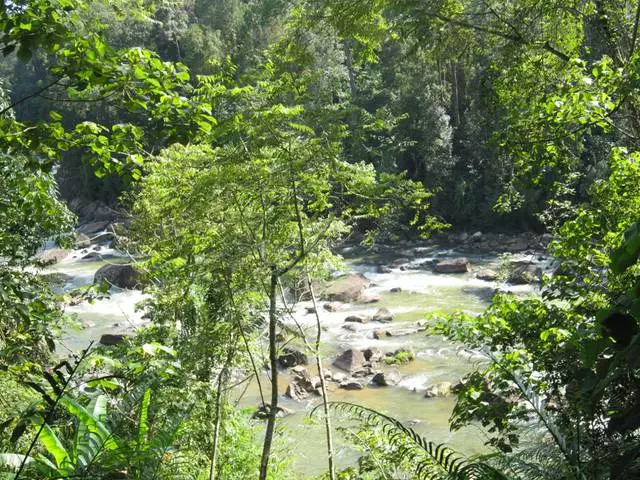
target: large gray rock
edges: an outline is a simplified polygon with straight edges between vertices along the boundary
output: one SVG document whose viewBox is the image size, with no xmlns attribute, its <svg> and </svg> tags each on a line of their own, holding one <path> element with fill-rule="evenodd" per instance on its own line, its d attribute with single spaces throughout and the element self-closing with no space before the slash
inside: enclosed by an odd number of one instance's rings
<svg viewBox="0 0 640 480">
<path fill-rule="evenodd" d="M 479 271 L 475 274 L 475 277 L 481 280 L 486 281 L 496 281 L 498 278 L 498 274 L 494 270 L 488 269 L 484 269 Z"/>
<path fill-rule="evenodd" d="M 391 372 L 379 372 L 375 374 L 371 380 L 373 384 L 384 387 L 385 386 L 390 386 L 397 385 L 400 380 L 400 376 L 398 372 L 393 371 Z"/>
<path fill-rule="evenodd" d="M 470 263 L 468 259 L 462 256 L 461 258 L 442 260 L 439 261 L 434 264 L 434 268 L 436 272 L 441 273 L 465 273 L 469 271 L 470 267 Z"/>
<path fill-rule="evenodd" d="M 426 398 L 441 397 L 445 397 L 451 394 L 452 390 L 452 386 L 451 382 L 441 382 L 436 384 L 431 385 L 426 389 L 424 397 Z"/>
<path fill-rule="evenodd" d="M 508 279 L 509 283 L 516 285 L 535 283 L 540 281 L 542 277 L 542 269 L 537 265 L 527 262 L 513 262 L 511 265 L 511 269 Z"/>
<path fill-rule="evenodd" d="M 257 419 L 267 419 L 269 415 L 271 410 L 271 406 L 268 402 L 263 405 L 259 406 L 255 412 L 253 413 L 252 418 Z M 294 413 L 294 411 L 282 406 L 278 405 L 276 408 L 276 417 L 280 418 L 288 416 Z"/>
<path fill-rule="evenodd" d="M 125 334 L 103 334 L 98 342 L 102 345 L 109 346 L 113 346 L 118 345 L 124 342 L 129 336 Z"/>
<path fill-rule="evenodd" d="M 37 259 L 45 265 L 51 265 L 59 262 L 68 256 L 69 250 L 64 249 L 60 248 L 53 248 L 44 251 L 38 255 Z"/>
<path fill-rule="evenodd" d="M 370 322 L 372 318 L 368 316 L 364 315 L 351 315 L 347 317 L 346 317 L 344 321 L 348 323 L 366 323 Z"/>
<path fill-rule="evenodd" d="M 329 302 L 331 303 L 326 303 L 323 305 L 323 309 L 329 312 L 336 312 L 340 310 L 340 304 L 336 302 Z"/>
<path fill-rule="evenodd" d="M 109 264 L 101 267 L 94 275 L 94 282 L 96 285 L 105 281 L 111 286 L 115 286 L 121 288 L 130 289 L 141 288 L 142 286 L 139 273 L 132 265 L 113 265 Z"/>
<path fill-rule="evenodd" d="M 363 383 L 360 382 L 356 380 L 346 380 L 342 382 L 341 382 L 339 386 L 343 389 L 348 390 L 361 390 L 365 388 Z"/>
<path fill-rule="evenodd" d="M 284 368 L 294 367 L 300 365 L 304 365 L 308 364 L 308 358 L 306 354 L 300 351 L 293 348 L 286 347 L 282 349 L 282 352 L 278 358 L 279 364 Z"/>
<path fill-rule="evenodd" d="M 361 350 L 355 349 L 349 349 L 339 355 L 333 363 L 334 366 L 350 373 L 355 371 L 362 370 L 366 361 L 364 354 Z"/>
<path fill-rule="evenodd" d="M 358 274 L 350 274 L 338 278 L 332 281 L 322 294 L 322 298 L 329 301 L 350 302 L 355 302 L 362 298 L 366 289 L 370 283 L 368 279 L 362 275 Z"/>
<path fill-rule="evenodd" d="M 375 347 L 369 347 L 362 350 L 365 360 L 371 364 L 381 361 L 384 357 L 383 352 L 379 349 Z"/>
<path fill-rule="evenodd" d="M 74 248 L 78 249 L 89 248 L 91 244 L 91 242 L 89 236 L 83 233 L 76 233 L 75 236 L 75 241 Z"/>
<path fill-rule="evenodd" d="M 392 322 L 394 318 L 393 315 L 388 309 L 384 308 L 380 308 L 374 315 L 373 317 L 373 321 L 384 323 L 388 323 Z"/>
<path fill-rule="evenodd" d="M 90 237 L 94 236 L 98 233 L 104 231 L 109 224 L 109 220 L 100 220 L 102 221 L 97 221 L 84 224 L 79 226 L 76 231 L 79 233 L 84 234 Z"/>
</svg>

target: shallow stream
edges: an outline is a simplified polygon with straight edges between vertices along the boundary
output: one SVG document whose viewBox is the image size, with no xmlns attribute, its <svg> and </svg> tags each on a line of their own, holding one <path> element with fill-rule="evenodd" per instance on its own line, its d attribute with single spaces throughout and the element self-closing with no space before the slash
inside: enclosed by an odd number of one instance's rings
<svg viewBox="0 0 640 480">
<path fill-rule="evenodd" d="M 378 273 L 378 267 L 365 257 L 346 259 L 350 271 L 362 273 L 373 283 L 366 291 L 367 297 L 379 297 L 378 302 L 371 304 L 358 303 L 344 304 L 338 312 L 327 312 L 318 304 L 323 330 L 322 365 L 333 371 L 337 371 L 331 364 L 336 355 L 348 348 L 376 347 L 385 352 L 408 346 L 416 353 L 416 361 L 397 367 L 382 367 L 382 371 L 395 370 L 401 374 L 401 382 L 395 387 L 376 387 L 369 384 L 363 391 L 347 391 L 330 382 L 330 399 L 357 403 L 385 412 L 410 425 L 436 443 L 447 443 L 466 454 L 481 452 L 484 436 L 480 428 L 471 428 L 458 432 L 449 432 L 448 420 L 453 406 L 452 398 L 424 398 L 424 390 L 431 384 L 446 381 L 454 383 L 483 359 L 479 355 L 434 336 L 428 336 L 423 332 L 400 336 L 372 338 L 375 330 L 416 324 L 432 311 L 452 312 L 459 309 L 471 314 L 480 313 L 488 304 L 496 289 L 506 286 L 476 279 L 472 272 L 463 274 L 439 274 L 425 269 L 413 270 L 417 266 L 434 258 L 465 256 L 470 260 L 474 271 L 484 268 L 498 268 L 499 254 L 476 255 L 450 250 L 417 248 L 412 251 L 412 259 L 401 268 L 394 268 L 388 273 Z M 141 291 L 113 289 L 109 298 L 68 307 L 68 313 L 76 314 L 84 329 L 67 331 L 60 342 L 61 350 L 78 351 L 105 333 L 128 333 L 144 324 L 142 312 L 136 311 L 135 305 L 146 297 Z M 306 476 L 323 472 L 326 464 L 323 424 L 308 422 L 307 415 L 320 399 L 313 395 L 301 403 L 283 396 L 280 403 L 295 412 L 279 421 L 281 435 L 280 445 L 294 453 L 290 457 L 294 470 Z M 67 275 L 63 291 L 90 284 L 97 269 L 103 264 L 128 262 L 127 258 L 112 249 L 102 247 L 97 251 L 109 260 L 82 260 L 82 252 L 76 251 L 47 270 Z M 344 329 L 344 317 L 354 314 L 372 315 L 383 306 L 394 314 L 393 324 L 352 324 L 355 331 Z M 312 302 L 301 302 L 294 306 L 294 318 L 315 339 L 315 315 L 306 313 Z M 337 466 L 344 467 L 353 463 L 357 454 L 338 440 L 336 452 Z M 253 383 L 244 393 L 239 405 L 256 407 L 260 402 L 257 386 Z M 289 381 L 287 373 L 282 371 L 280 386 L 283 393 Z M 525 294 L 534 290 L 531 286 L 509 287 Z M 265 374 L 262 384 L 268 397 L 268 381 Z M 293 318 L 284 321 L 294 326 Z M 392 288 L 401 290 L 395 293 L 389 292 Z M 530 260 L 531 255 L 519 258 Z"/>
</svg>

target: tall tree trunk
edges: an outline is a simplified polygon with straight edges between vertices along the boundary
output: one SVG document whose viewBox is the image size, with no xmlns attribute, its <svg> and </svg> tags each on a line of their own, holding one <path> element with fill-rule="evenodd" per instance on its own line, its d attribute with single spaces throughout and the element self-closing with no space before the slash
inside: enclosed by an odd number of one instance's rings
<svg viewBox="0 0 640 480">
<path fill-rule="evenodd" d="M 351 47 L 348 40 L 344 39 L 342 43 L 345 56 L 345 63 L 347 70 L 349 79 L 349 83 L 351 96 L 352 101 L 355 100 L 357 93 L 357 89 L 355 73 L 353 66 L 353 57 Z"/>
<path fill-rule="evenodd" d="M 278 382 L 277 359 L 276 330 L 277 317 L 276 313 L 277 289 L 279 274 L 276 267 L 274 265 L 271 269 L 269 299 L 269 350 L 271 374 L 271 404 L 268 412 L 268 416 L 260 468 L 259 480 L 266 480 L 267 476 L 272 443 L 274 433 L 278 402 Z"/>
<path fill-rule="evenodd" d="M 329 480 L 335 480 L 335 472 L 333 448 L 332 432 L 330 415 L 328 403 L 328 396 L 320 352 L 321 334 L 321 326 L 314 289 L 312 283 L 311 278 L 307 274 L 307 282 L 312 301 L 316 319 L 317 335 L 316 333 L 315 351 L 317 370 L 320 378 L 325 424 L 325 428 L 327 448 L 329 475 Z"/>
<path fill-rule="evenodd" d="M 213 441 L 210 464 L 209 480 L 215 480 L 216 476 L 217 457 L 222 413 L 222 407 L 223 391 L 227 382 L 228 362 L 227 362 L 220 373 L 218 381 L 215 404 L 215 420 L 213 436 Z"/>
</svg>

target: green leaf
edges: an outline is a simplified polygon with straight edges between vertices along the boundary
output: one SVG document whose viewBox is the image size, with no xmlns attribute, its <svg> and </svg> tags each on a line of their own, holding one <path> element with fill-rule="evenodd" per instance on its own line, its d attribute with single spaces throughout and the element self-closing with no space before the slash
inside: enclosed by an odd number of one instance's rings
<svg viewBox="0 0 640 480">
<path fill-rule="evenodd" d="M 38 440 L 43 444 L 49 454 L 52 455 L 55 461 L 57 468 L 62 469 L 67 469 L 70 464 L 70 456 L 69 454 L 56 434 L 49 425 L 45 423 Z M 40 418 L 39 421 L 33 422 L 40 426 L 44 420 Z"/>
</svg>

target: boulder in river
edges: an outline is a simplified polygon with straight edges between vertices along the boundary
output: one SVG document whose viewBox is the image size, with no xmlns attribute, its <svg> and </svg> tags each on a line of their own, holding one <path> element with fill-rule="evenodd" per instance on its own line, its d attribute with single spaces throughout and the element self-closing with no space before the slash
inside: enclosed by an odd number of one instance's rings
<svg viewBox="0 0 640 480">
<path fill-rule="evenodd" d="M 333 363 L 334 366 L 350 373 L 359 370 L 363 368 L 366 361 L 364 354 L 361 350 L 351 348 L 347 350 L 338 356 Z"/>
<path fill-rule="evenodd" d="M 476 278 L 480 280 L 487 281 L 496 281 L 498 278 L 498 274 L 494 270 L 488 269 L 485 269 L 478 271 L 475 275 Z"/>
<path fill-rule="evenodd" d="M 308 392 L 298 381 L 294 379 L 289 384 L 285 392 L 285 395 L 293 399 L 299 401 L 308 398 Z"/>
<path fill-rule="evenodd" d="M 351 315 L 347 317 L 346 317 L 344 321 L 348 323 L 366 323 L 370 322 L 372 318 L 370 316 L 362 315 Z"/>
<path fill-rule="evenodd" d="M 542 269 L 538 266 L 529 262 L 513 262 L 511 265 L 511 270 L 508 279 L 509 283 L 516 285 L 526 284 L 539 282 L 542 277 Z"/>
<path fill-rule="evenodd" d="M 459 258 L 443 260 L 438 261 L 434 264 L 434 268 L 436 272 L 441 273 L 465 273 L 469 271 L 470 267 L 470 263 L 468 259 L 464 257 Z"/>
<path fill-rule="evenodd" d="M 89 236 L 83 233 L 76 233 L 75 235 L 75 239 L 74 248 L 77 249 L 89 248 L 91 244 L 91 242 Z"/>
<path fill-rule="evenodd" d="M 336 312 L 340 310 L 340 304 L 336 302 L 328 302 L 330 303 L 326 303 L 323 305 L 323 309 L 329 312 Z"/>
<path fill-rule="evenodd" d="M 385 355 L 378 348 L 374 347 L 369 347 L 362 350 L 365 360 L 371 364 L 381 361 Z"/>
<path fill-rule="evenodd" d="M 452 386 L 451 382 L 441 382 L 428 386 L 423 397 L 427 398 L 440 397 L 445 397 L 451 394 L 452 390 Z"/>
<path fill-rule="evenodd" d="M 129 336 L 125 334 L 103 334 L 100 339 L 99 342 L 101 345 L 110 346 L 118 345 L 124 342 Z"/>
<path fill-rule="evenodd" d="M 393 321 L 393 315 L 388 309 L 384 308 L 380 308 L 374 315 L 373 317 L 373 321 L 384 323 L 389 323 Z"/>
<path fill-rule="evenodd" d="M 259 406 L 255 412 L 253 413 L 252 418 L 257 419 L 267 419 L 271 410 L 271 406 L 268 402 L 263 405 Z M 278 405 L 276 408 L 276 417 L 280 417 L 279 418 L 288 416 L 294 413 L 294 411 L 282 406 Z"/>
<path fill-rule="evenodd" d="M 38 276 L 51 285 L 56 286 L 63 286 L 67 283 L 71 282 L 73 279 L 71 276 L 61 272 L 51 272 L 49 273 L 42 274 Z"/>
<path fill-rule="evenodd" d="M 131 289 L 140 288 L 142 285 L 140 281 L 140 276 L 138 271 L 131 265 L 126 264 L 122 265 L 109 264 L 101 267 L 94 275 L 94 282 L 96 285 L 105 281 L 111 286 L 115 286 L 120 288 Z"/>
<path fill-rule="evenodd" d="M 385 329 L 378 329 L 373 332 L 373 338 L 378 340 L 382 340 L 386 337 L 390 337 L 391 335 L 390 331 Z"/>
<path fill-rule="evenodd" d="M 400 376 L 398 372 L 393 371 L 391 372 L 379 372 L 375 374 L 371 380 L 373 384 L 384 387 L 385 386 L 390 386 L 397 385 L 400 380 Z"/>
<path fill-rule="evenodd" d="M 384 361 L 387 365 L 400 365 L 409 363 L 415 359 L 415 355 L 413 351 L 409 348 L 405 348 L 403 347 L 393 352 L 389 352 L 385 354 Z"/>
<path fill-rule="evenodd" d="M 293 348 L 285 347 L 287 348 L 282 349 L 282 352 L 278 358 L 279 364 L 284 368 L 294 367 L 300 365 L 304 365 L 308 364 L 308 358 L 306 354 L 300 351 Z"/>
<path fill-rule="evenodd" d="M 365 388 L 364 384 L 356 380 L 352 379 L 348 379 L 340 383 L 340 388 L 347 390 L 361 390 Z"/>
<path fill-rule="evenodd" d="M 363 297 L 365 289 L 369 286 L 370 282 L 367 278 L 360 274 L 350 274 L 338 278 L 332 281 L 328 287 L 323 291 L 322 296 L 325 299 L 329 301 L 350 302 L 354 302 L 359 300 Z"/>
<path fill-rule="evenodd" d="M 104 231 L 109 224 L 109 220 L 103 220 L 101 221 L 91 222 L 82 225 L 78 227 L 76 231 L 83 234 L 88 235 L 89 237 L 93 236 L 98 233 Z"/>
<path fill-rule="evenodd" d="M 363 297 L 360 301 L 361 303 L 368 304 L 378 303 L 380 301 L 380 297 L 378 296 L 365 296 L 367 297 Z"/>
<path fill-rule="evenodd" d="M 61 248 L 53 248 L 44 251 L 38 255 L 38 260 L 45 265 L 51 265 L 59 262 L 68 256 L 69 250 Z"/>
</svg>

